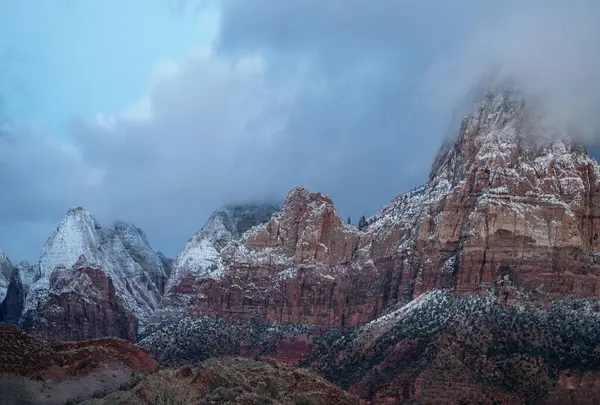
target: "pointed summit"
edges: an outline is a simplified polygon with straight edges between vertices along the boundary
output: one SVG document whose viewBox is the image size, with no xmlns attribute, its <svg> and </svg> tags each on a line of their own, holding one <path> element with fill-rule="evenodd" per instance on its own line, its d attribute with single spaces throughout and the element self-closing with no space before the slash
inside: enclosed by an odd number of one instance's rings
<svg viewBox="0 0 600 405">
<path fill-rule="evenodd" d="M 43 247 L 40 258 L 40 268 L 42 280 L 48 280 L 50 274 L 56 266 L 61 264 L 70 267 L 77 261 L 80 255 L 84 255 L 89 262 L 96 263 L 100 262 L 100 256 L 99 247 L 101 243 L 101 227 L 94 219 L 91 214 L 80 207 L 74 207 L 69 209 L 66 215 L 60 222 L 56 230 L 47 241 Z"/>
<path fill-rule="evenodd" d="M 536 104 L 525 100 L 522 95 L 512 89 L 493 90 L 488 93 L 472 114 L 463 120 L 455 143 L 444 147 L 440 152 L 432 167 L 429 181 L 432 187 L 446 180 L 453 187 L 464 181 L 473 181 L 476 193 L 488 189 L 506 189 L 509 194 L 568 194 L 570 200 L 576 194 L 585 190 L 575 190 L 572 186 L 560 187 L 561 179 L 577 177 L 578 168 L 581 164 L 595 166 L 594 160 L 588 156 L 583 146 L 567 134 L 547 125 Z"/>
<path fill-rule="evenodd" d="M 42 248 L 39 265 L 39 272 L 26 297 L 22 321 L 23 326 L 30 331 L 42 327 L 41 334 L 73 337 L 68 330 L 68 326 L 75 320 L 68 319 L 69 314 L 79 312 L 73 308 L 84 302 L 88 303 L 84 312 L 102 318 L 109 307 L 122 308 L 118 315 L 121 320 L 130 316 L 132 324 L 135 317 L 141 324 L 151 311 L 158 306 L 167 277 L 161 260 L 152 250 L 143 232 L 132 224 L 117 222 L 114 227 L 104 228 L 83 207 L 72 207 Z M 67 319 L 56 320 L 56 306 L 63 306 Z M 123 337 L 134 336 L 133 332 L 123 325 Z M 88 337 L 93 337 L 97 331 L 90 329 Z M 112 330 L 110 325 L 105 325 L 102 330 Z M 89 322 L 99 322 L 99 319 L 88 319 Z M 112 297 L 110 302 L 102 301 L 107 297 Z"/>
<path fill-rule="evenodd" d="M 216 277 L 221 274 L 223 265 L 220 256 L 220 251 L 231 242 L 240 239 L 242 235 L 253 227 L 267 222 L 279 207 L 267 202 L 255 202 L 251 203 L 240 203 L 228 204 L 214 211 L 208 219 L 200 231 L 190 238 L 185 247 L 172 264 L 172 273 L 165 291 L 176 289 L 187 291 L 187 287 L 181 287 L 188 283 L 183 280 L 207 277 Z"/>
</svg>

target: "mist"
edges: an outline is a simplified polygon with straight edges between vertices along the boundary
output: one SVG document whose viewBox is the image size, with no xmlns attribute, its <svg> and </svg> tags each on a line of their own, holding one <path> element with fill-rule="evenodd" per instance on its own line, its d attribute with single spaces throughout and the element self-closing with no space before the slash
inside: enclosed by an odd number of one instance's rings
<svg viewBox="0 0 600 405">
<path fill-rule="evenodd" d="M 428 99 L 440 108 L 448 108 L 459 105 L 469 91 L 481 85 L 493 86 L 499 83 L 509 83 L 526 98 L 540 104 L 544 124 L 561 134 L 573 136 L 592 146 L 598 146 L 600 123 L 600 48 L 597 43 L 600 36 L 600 3 L 589 1 L 562 2 L 558 1 L 525 1 L 518 5 L 504 18 L 476 28 L 454 55 L 435 62 L 426 76 L 424 86 Z"/>
</svg>

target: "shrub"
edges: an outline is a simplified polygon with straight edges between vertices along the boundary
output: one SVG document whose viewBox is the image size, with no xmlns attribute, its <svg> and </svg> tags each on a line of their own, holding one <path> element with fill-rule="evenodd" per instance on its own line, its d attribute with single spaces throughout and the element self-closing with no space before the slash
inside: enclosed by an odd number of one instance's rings
<svg viewBox="0 0 600 405">
<path fill-rule="evenodd" d="M 229 389 L 223 387 L 219 387 L 204 396 L 200 402 L 201 405 L 217 404 L 222 403 L 233 400 L 244 392 L 243 388 L 239 387 L 236 387 Z"/>
<path fill-rule="evenodd" d="M 145 389 L 146 399 L 148 405 L 188 405 L 194 403 L 193 396 L 189 388 L 186 384 L 176 381 L 170 381 L 161 376 L 155 375 L 153 377 L 146 380 Z"/>
</svg>

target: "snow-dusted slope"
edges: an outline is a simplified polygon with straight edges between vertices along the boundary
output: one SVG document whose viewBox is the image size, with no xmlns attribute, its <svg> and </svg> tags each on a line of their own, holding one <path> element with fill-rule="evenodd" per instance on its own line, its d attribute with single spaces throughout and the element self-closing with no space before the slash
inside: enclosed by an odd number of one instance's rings
<svg viewBox="0 0 600 405">
<path fill-rule="evenodd" d="M 129 255 L 144 271 L 152 280 L 162 295 L 167 279 L 167 272 L 163 260 L 160 255 L 152 250 L 145 234 L 141 229 L 130 223 L 120 221 L 114 224 L 114 228 L 116 235 L 120 240 Z"/>
<path fill-rule="evenodd" d="M 10 281 L 10 277 L 13 270 L 13 266 L 5 253 L 0 249 L 0 304 L 6 295 L 7 289 Z"/>
<path fill-rule="evenodd" d="M 105 229 L 93 218 L 91 214 L 79 206 L 70 209 L 42 249 L 39 265 L 39 277 L 31 286 L 25 304 L 24 316 L 34 317 L 39 305 L 43 305 L 51 289 L 50 283 L 51 275 L 57 267 L 70 269 L 82 255 L 88 265 L 101 268 L 112 279 L 118 296 L 123 300 L 126 309 L 142 322 L 160 302 L 162 288 L 160 284 L 166 277 L 161 261 L 149 246 L 144 234 L 132 224 L 118 223 L 113 227 Z"/>
<path fill-rule="evenodd" d="M 224 270 L 220 252 L 229 242 L 239 239 L 242 234 L 254 226 L 267 222 L 273 213 L 279 208 L 275 205 L 267 203 L 250 203 L 248 204 L 233 204 L 227 205 L 213 212 L 201 230 L 195 235 L 189 239 L 184 249 L 175 260 L 172 265 L 171 275 L 165 289 L 166 292 L 175 287 L 179 286 L 186 277 L 191 276 L 195 278 L 214 277 L 219 277 Z"/>
</svg>

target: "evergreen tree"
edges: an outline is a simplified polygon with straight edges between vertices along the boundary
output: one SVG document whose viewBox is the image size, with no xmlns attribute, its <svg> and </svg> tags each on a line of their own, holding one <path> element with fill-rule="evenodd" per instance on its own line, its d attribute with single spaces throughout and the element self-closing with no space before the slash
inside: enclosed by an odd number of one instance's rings
<svg viewBox="0 0 600 405">
<path fill-rule="evenodd" d="M 351 219 L 351 217 L 348 217 L 347 220 L 347 224 L 352 224 Z"/>
<path fill-rule="evenodd" d="M 361 216 L 359 221 L 358 224 L 358 229 L 360 230 L 364 229 L 367 225 L 367 222 L 365 216 Z"/>
</svg>

